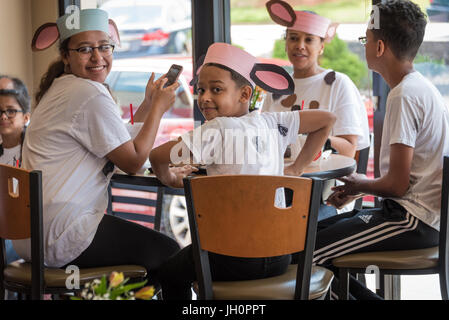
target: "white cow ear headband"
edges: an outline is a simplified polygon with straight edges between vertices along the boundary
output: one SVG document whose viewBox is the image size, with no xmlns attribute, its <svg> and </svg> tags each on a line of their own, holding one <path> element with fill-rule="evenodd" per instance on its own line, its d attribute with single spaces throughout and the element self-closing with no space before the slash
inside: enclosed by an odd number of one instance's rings
<svg viewBox="0 0 449 320">
<path fill-rule="evenodd" d="M 199 66 L 191 82 L 191 85 L 197 84 L 198 76 L 203 66 L 212 63 L 222 65 L 238 73 L 250 82 L 253 87 L 256 85 L 265 90 L 274 93 L 284 95 L 291 95 L 294 91 L 294 84 L 293 80 L 286 70 L 279 66 L 272 64 L 259 63 L 256 57 L 239 48 L 226 43 L 215 43 L 209 46 L 206 56 L 200 58 L 197 65 Z"/>
<path fill-rule="evenodd" d="M 318 36 L 322 38 L 327 42 L 331 41 L 335 35 L 338 24 L 336 23 L 332 23 L 331 20 L 311 12 L 303 11 L 295 11 L 287 2 L 279 0 L 271 0 L 266 3 L 266 7 L 269 14 L 273 21 L 280 25 L 284 26 L 291 30 L 299 31 Z"/>
<path fill-rule="evenodd" d="M 112 19 L 108 19 L 108 15 L 106 11 L 99 9 L 85 9 L 79 11 L 79 14 L 66 14 L 58 18 L 57 23 L 45 23 L 36 30 L 32 40 L 32 51 L 41 51 L 47 49 L 59 39 L 61 43 L 72 36 L 85 31 L 103 31 L 111 37 L 115 44 L 120 45 L 120 39 L 118 30 L 116 24 Z"/>
</svg>

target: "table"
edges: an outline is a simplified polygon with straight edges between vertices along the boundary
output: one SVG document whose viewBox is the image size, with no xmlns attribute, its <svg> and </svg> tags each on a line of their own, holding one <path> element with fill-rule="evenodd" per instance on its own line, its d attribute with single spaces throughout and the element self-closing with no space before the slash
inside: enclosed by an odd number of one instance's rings
<svg viewBox="0 0 449 320">
<path fill-rule="evenodd" d="M 348 175 L 352 173 L 356 170 L 356 161 L 352 158 L 336 154 L 330 154 L 328 158 L 322 159 L 316 163 L 310 165 L 306 168 L 301 176 L 311 178 L 319 178 L 327 180 L 342 177 Z M 286 161 L 284 165 L 288 165 L 292 163 L 291 161 Z"/>
<path fill-rule="evenodd" d="M 118 171 L 113 175 L 109 189 L 110 195 L 113 188 L 125 189 L 126 193 L 130 189 L 137 191 L 143 191 L 157 193 L 156 200 L 140 199 L 138 195 L 134 196 L 131 194 L 121 196 L 109 196 L 108 213 L 127 219 L 144 222 L 153 223 L 156 230 L 160 230 L 162 215 L 162 208 L 165 195 L 175 195 L 184 196 L 184 190 L 167 187 L 160 182 L 154 174 L 147 174 L 141 173 L 134 175 L 129 175 L 123 172 Z M 310 165 L 302 176 L 307 177 L 313 177 L 323 179 L 329 184 L 328 190 L 332 182 L 328 180 L 347 175 L 355 171 L 356 165 L 355 159 L 339 155 L 331 154 L 328 159 L 322 160 L 318 163 Z M 132 205 L 135 204 L 155 207 L 155 215 L 151 216 L 130 212 L 114 212 L 112 209 L 112 202 Z M 190 240 L 185 238 L 185 234 L 181 231 L 181 227 L 189 226 L 185 223 L 187 220 L 187 212 L 184 217 L 177 217 L 174 222 L 168 219 L 169 223 L 178 223 L 175 227 L 171 226 L 171 228 L 177 230 L 173 234 L 174 238 L 181 243 Z"/>
<path fill-rule="evenodd" d="M 356 161 L 352 158 L 336 154 L 330 154 L 328 158 L 322 159 L 318 162 L 307 167 L 301 177 L 310 177 L 325 179 L 327 180 L 345 176 L 354 172 L 356 168 Z M 113 175 L 112 179 L 118 183 L 124 183 L 135 184 L 145 186 L 167 187 L 160 182 L 154 174 L 145 174 L 141 173 L 134 175 L 130 175 L 119 171 Z M 286 165 L 290 164 L 293 162 L 286 161 Z M 175 192 L 173 188 L 168 188 Z"/>
</svg>

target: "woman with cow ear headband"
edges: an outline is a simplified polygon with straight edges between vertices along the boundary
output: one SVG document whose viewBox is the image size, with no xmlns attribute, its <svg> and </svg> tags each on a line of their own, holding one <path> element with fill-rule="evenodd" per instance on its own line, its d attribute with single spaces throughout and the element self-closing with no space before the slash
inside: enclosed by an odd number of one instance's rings
<svg viewBox="0 0 449 320">
<path fill-rule="evenodd" d="M 370 146 L 368 120 L 366 110 L 358 90 L 348 76 L 339 72 L 322 68 L 319 64 L 319 58 L 324 52 L 325 43 L 330 42 L 336 33 L 337 25 L 326 18 L 312 12 L 295 10 L 286 2 L 278 0 L 271 0 L 266 3 L 266 7 L 270 16 L 274 22 L 286 27 L 285 48 L 289 60 L 293 66 L 293 72 L 292 76 L 295 84 L 295 93 L 288 96 L 278 96 L 268 93 L 261 112 L 279 112 L 298 109 L 319 109 L 333 112 L 337 118 L 326 145 L 327 148 L 331 147 L 340 154 L 351 157 L 355 156 L 356 151 Z M 297 143 L 291 147 L 293 157 L 296 150 L 300 149 L 299 138 Z"/>
<path fill-rule="evenodd" d="M 149 78 L 145 99 L 133 119 L 144 123 L 132 125 L 136 132 L 135 138 L 127 129 L 120 116 L 118 108 L 107 89 L 103 84 L 112 67 L 114 46 L 119 44 L 118 32 L 114 22 L 108 19 L 108 13 L 99 9 L 79 10 L 79 28 L 69 28 L 67 23 L 71 16 L 67 14 L 58 19 L 56 23 L 46 23 L 36 31 L 32 43 L 33 51 L 43 50 L 49 47 L 59 39 L 60 56 L 43 77 L 37 98 L 38 104 L 33 113 L 23 148 L 23 168 L 42 170 L 43 192 L 44 261 L 48 267 L 61 267 L 72 264 L 82 268 L 127 264 L 142 265 L 148 270 L 148 280 L 155 281 L 151 271 L 170 256 L 179 250 L 179 245 L 174 240 L 159 232 L 110 215 L 105 215 L 108 201 L 108 186 L 115 166 L 132 175 L 139 170 L 147 159 L 154 142 L 162 115 L 174 102 L 177 83 L 164 88 L 167 78 L 161 78 L 154 82 L 154 74 Z M 26 260 L 30 260 L 30 241 L 18 240 L 12 243 L 18 254 Z"/>
</svg>

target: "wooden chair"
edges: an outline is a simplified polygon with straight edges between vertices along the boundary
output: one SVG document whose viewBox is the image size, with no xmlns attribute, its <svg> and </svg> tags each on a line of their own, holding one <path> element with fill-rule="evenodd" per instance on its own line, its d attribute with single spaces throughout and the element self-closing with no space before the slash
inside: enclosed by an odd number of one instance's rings
<svg viewBox="0 0 449 320">
<path fill-rule="evenodd" d="M 5 290 L 17 292 L 30 296 L 33 300 L 42 299 L 44 293 L 57 294 L 76 291 L 78 289 L 66 289 L 66 279 L 71 274 L 66 274 L 64 269 L 44 267 L 43 232 L 42 176 L 41 171 L 30 171 L 0 164 L 0 259 L 0 300 L 5 299 Z M 126 277 L 143 279 L 147 273 L 145 267 L 133 265 L 123 265 L 121 266 L 107 266 L 99 268 L 80 269 L 80 289 L 84 283 L 100 278 L 105 274 L 109 275 L 112 271 L 123 272 Z M 18 260 L 6 266 L 6 254 L 4 244 L 5 239 L 15 240 L 31 238 L 31 263 Z"/>
<path fill-rule="evenodd" d="M 238 299 L 311 299 L 325 298 L 333 278 L 333 273 L 322 267 L 311 267 L 316 233 L 318 210 L 320 201 L 322 182 L 318 180 L 305 178 L 281 176 L 239 175 L 222 175 L 224 176 L 193 177 L 184 178 L 184 183 L 196 270 L 198 282 L 197 287 L 199 299 L 215 299 L 219 300 Z M 208 252 L 239 257 L 270 257 L 299 252 L 299 265 L 290 265 L 285 274 L 260 280 L 212 282 L 209 266 Z M 293 199 L 292 206 L 287 208 L 278 208 L 274 206 L 275 190 L 282 187 L 293 189 Z"/>
<path fill-rule="evenodd" d="M 337 258 L 332 261 L 333 265 L 339 268 L 340 282 L 340 299 L 348 299 L 348 295 L 349 273 L 365 273 L 368 266 L 374 266 L 378 267 L 381 284 L 383 283 L 384 275 L 409 275 L 432 274 L 439 274 L 441 295 L 443 300 L 448 300 L 449 296 L 448 290 L 449 286 L 448 271 L 449 260 L 447 237 L 449 228 L 448 217 L 449 187 L 449 157 L 445 155 L 444 160 L 442 186 L 441 206 L 440 229 L 439 246 L 425 249 L 358 253 L 342 256 Z"/>
</svg>

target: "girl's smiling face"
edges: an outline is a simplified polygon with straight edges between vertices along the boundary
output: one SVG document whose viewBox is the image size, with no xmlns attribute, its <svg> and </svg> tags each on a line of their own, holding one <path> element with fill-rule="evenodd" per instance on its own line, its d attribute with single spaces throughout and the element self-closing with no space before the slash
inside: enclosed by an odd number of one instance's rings
<svg viewBox="0 0 449 320">
<path fill-rule="evenodd" d="M 84 55 L 72 49 L 78 49 L 82 47 L 97 47 L 104 45 L 111 44 L 111 42 L 108 35 L 101 31 L 85 31 L 77 34 L 71 37 L 68 44 L 69 51 L 63 58 L 63 62 L 69 65 L 72 73 L 79 77 L 103 83 L 107 77 L 112 67 L 112 62 L 113 58 L 112 54 L 107 56 L 100 53 L 99 49 L 94 49 L 91 55 Z"/>
<path fill-rule="evenodd" d="M 248 104 L 251 94 L 251 88 L 247 86 L 239 88 L 236 83 L 231 77 L 231 73 L 227 70 L 214 66 L 205 65 L 201 69 L 199 76 L 198 86 L 197 90 L 198 94 L 198 105 L 202 114 L 206 120 L 211 120 L 217 117 L 238 117 L 248 113 Z"/>
<path fill-rule="evenodd" d="M 29 112 L 24 114 L 22 109 L 20 105 L 14 96 L 6 95 L 0 95 L 0 111 L 12 110 L 16 110 L 15 116 L 9 118 L 4 111 L 0 117 L 0 135 L 5 136 L 14 135 L 18 135 L 19 137 L 26 123 L 29 121 L 30 116 Z"/>
</svg>

